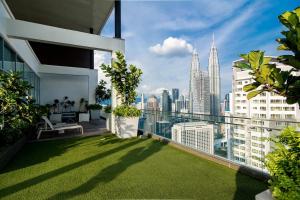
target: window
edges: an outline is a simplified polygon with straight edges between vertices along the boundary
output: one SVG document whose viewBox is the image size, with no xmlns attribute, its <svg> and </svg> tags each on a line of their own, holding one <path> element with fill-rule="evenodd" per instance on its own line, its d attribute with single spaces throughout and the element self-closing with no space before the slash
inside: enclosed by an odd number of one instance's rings
<svg viewBox="0 0 300 200">
<path fill-rule="evenodd" d="M 17 55 L 16 64 L 16 71 L 20 72 L 22 75 L 23 78 L 24 68 L 24 61 L 18 56 Z"/>
<path fill-rule="evenodd" d="M 0 70 L 2 70 L 3 64 L 3 42 L 4 42 L 2 38 L 0 36 Z"/>
<path fill-rule="evenodd" d="M 266 107 L 260 107 L 261 112 L 262 111 L 266 111 Z"/>
<path fill-rule="evenodd" d="M 22 78 L 30 83 L 33 87 L 29 95 L 31 95 L 36 101 L 36 103 L 39 103 L 40 98 L 39 97 L 40 81 L 38 76 L 32 70 L 23 60 L 20 56 L 15 53 L 9 45 L 5 42 L 3 38 L 0 37 L 0 70 L 3 70 L 4 72 L 15 71 L 20 72 Z"/>
<path fill-rule="evenodd" d="M 5 43 L 4 46 L 4 55 L 3 70 L 7 72 L 10 71 L 15 71 L 16 55 L 13 50 L 10 50 L 12 49 L 8 46 L 9 45 Z"/>
</svg>

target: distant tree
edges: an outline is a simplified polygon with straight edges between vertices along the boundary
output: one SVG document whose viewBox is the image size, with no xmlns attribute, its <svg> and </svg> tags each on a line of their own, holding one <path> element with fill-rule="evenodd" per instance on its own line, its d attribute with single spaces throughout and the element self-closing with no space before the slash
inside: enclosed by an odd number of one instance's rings
<svg viewBox="0 0 300 200">
<path fill-rule="evenodd" d="M 251 51 L 250 53 L 241 55 L 245 62 L 239 62 L 235 67 L 252 71 L 250 73 L 253 77 L 254 82 L 244 86 L 243 91 L 248 92 L 247 98 L 250 99 L 265 91 L 269 92 L 273 92 L 281 96 L 286 97 L 287 103 L 290 104 L 298 103 L 300 106 L 300 79 L 299 75 L 300 65 L 300 6 L 294 10 L 285 12 L 278 17 L 280 21 L 288 30 L 282 31 L 283 38 L 276 39 L 279 44 L 277 49 L 280 50 L 289 51 L 290 55 L 282 55 L 278 57 L 278 62 L 291 66 L 291 69 L 287 71 L 282 70 L 274 64 L 270 63 L 271 58 L 266 58 L 263 51 Z"/>
</svg>

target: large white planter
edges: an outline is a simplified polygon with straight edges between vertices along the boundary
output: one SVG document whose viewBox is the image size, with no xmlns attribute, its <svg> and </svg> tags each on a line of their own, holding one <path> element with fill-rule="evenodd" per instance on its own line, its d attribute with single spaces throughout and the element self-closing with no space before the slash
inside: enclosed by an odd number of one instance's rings
<svg viewBox="0 0 300 200">
<path fill-rule="evenodd" d="M 106 129 L 109 131 L 111 131 L 111 114 L 109 113 L 105 113 L 106 115 Z"/>
<path fill-rule="evenodd" d="M 57 114 L 52 113 L 50 116 L 50 121 L 54 123 L 61 123 L 62 121 L 62 114 L 61 113 Z"/>
<path fill-rule="evenodd" d="M 100 118 L 100 110 L 90 110 L 91 118 L 93 120 L 101 119 Z"/>
<path fill-rule="evenodd" d="M 79 113 L 79 122 L 89 122 L 90 114 L 88 113 Z"/>
<path fill-rule="evenodd" d="M 106 113 L 102 110 L 100 110 L 100 117 L 105 118 L 107 118 L 107 113 Z"/>
<path fill-rule="evenodd" d="M 138 127 L 138 123 L 139 117 L 116 117 L 116 133 L 118 137 L 122 138 L 126 138 L 137 137 Z"/>
</svg>

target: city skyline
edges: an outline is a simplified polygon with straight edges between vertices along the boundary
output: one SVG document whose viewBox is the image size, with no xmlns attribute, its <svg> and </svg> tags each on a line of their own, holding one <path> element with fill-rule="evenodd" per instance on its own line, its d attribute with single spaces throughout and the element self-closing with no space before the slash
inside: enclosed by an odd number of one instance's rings
<svg viewBox="0 0 300 200">
<path fill-rule="evenodd" d="M 160 94 L 163 89 L 179 88 L 182 94 L 188 94 L 188 82 L 189 66 L 191 58 L 191 53 L 194 48 L 198 49 L 200 63 L 204 69 L 208 67 L 208 60 L 212 34 L 215 33 L 216 43 L 218 50 L 221 69 L 221 100 L 231 89 L 231 85 L 232 71 L 231 73 L 232 62 L 239 59 L 239 54 L 259 49 L 265 50 L 267 55 L 278 55 L 276 38 L 280 37 L 280 32 L 284 28 L 279 22 L 277 16 L 287 10 L 291 10 L 297 6 L 297 1 L 292 1 L 284 0 L 280 1 L 260 0 L 224 0 L 216 2 L 200 0 L 193 0 L 191 1 L 172 1 L 172 5 L 166 1 L 147 1 L 137 2 L 125 1 L 122 3 L 123 17 L 122 25 L 124 31 L 122 36 L 126 41 L 126 50 L 125 54 L 129 63 L 133 63 L 142 68 L 144 73 L 140 87 L 138 91 L 147 95 L 152 94 Z M 112 35 L 114 30 L 113 25 L 113 15 L 102 32 L 104 36 Z M 109 64 L 110 58 L 104 55 Z M 102 55 L 99 60 L 105 60 Z M 145 24 L 151 24 L 151 26 L 145 26 Z"/>
</svg>

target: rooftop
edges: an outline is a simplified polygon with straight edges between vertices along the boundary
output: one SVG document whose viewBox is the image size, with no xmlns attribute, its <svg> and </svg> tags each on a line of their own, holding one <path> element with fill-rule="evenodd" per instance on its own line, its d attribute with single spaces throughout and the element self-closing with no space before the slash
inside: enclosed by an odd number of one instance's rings
<svg viewBox="0 0 300 200">
<path fill-rule="evenodd" d="M 97 136 L 28 143 L 24 148 L 6 168 L 0 172 L 0 199 L 108 199 L 148 199 L 166 199 L 170 198 L 183 199 L 243 199 L 254 199 L 254 195 L 268 188 L 265 184 L 229 168 L 195 156 L 153 139 L 120 139 L 110 135 L 104 136 Z"/>
</svg>

